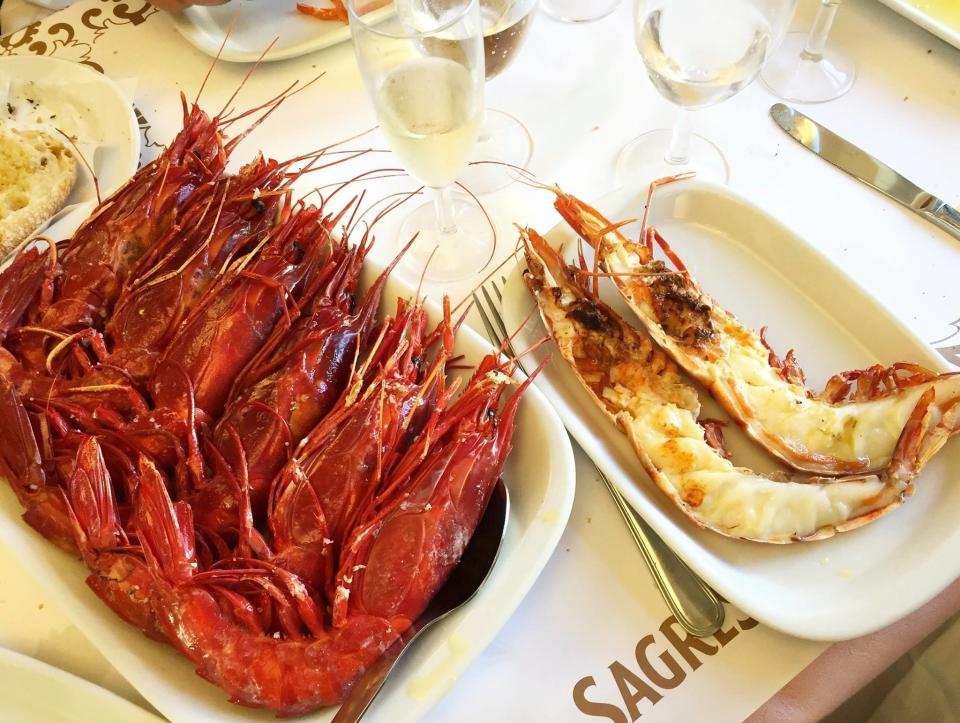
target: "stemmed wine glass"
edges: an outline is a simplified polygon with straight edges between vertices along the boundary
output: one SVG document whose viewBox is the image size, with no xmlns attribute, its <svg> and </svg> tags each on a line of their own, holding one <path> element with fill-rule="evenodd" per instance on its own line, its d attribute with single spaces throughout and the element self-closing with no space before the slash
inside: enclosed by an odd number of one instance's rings
<svg viewBox="0 0 960 723">
<path fill-rule="evenodd" d="M 776 95 L 789 101 L 816 103 L 835 99 L 846 93 L 852 86 L 856 77 L 856 66 L 853 60 L 836 49 L 826 47 L 828 36 L 840 4 L 840 0 L 822 0 L 809 33 L 797 32 L 788 34 L 779 50 L 771 56 L 761 75 L 764 84 Z"/>
<path fill-rule="evenodd" d="M 711 180 L 726 182 L 730 173 L 727 161 L 717 146 L 705 138 L 692 132 L 693 111 L 714 105 L 734 95 L 754 80 L 767 56 L 782 38 L 793 12 L 797 0 L 635 0 L 634 15 L 637 46 L 651 80 L 658 91 L 679 108 L 673 128 L 650 131 L 630 142 L 621 152 L 617 162 L 617 177 L 620 185 L 639 178 L 652 179 L 691 170 Z"/>
<path fill-rule="evenodd" d="M 446 282 L 457 281 L 476 274 L 489 261 L 493 248 L 493 231 L 484 213 L 471 199 L 454 196 L 451 185 L 466 166 L 475 143 L 483 109 L 484 66 L 482 25 L 478 0 L 403 0 L 395 3 L 395 12 L 387 16 L 371 12 L 383 3 L 378 0 L 347 0 L 351 33 L 360 71 L 377 114 L 383 135 L 405 169 L 433 192 L 434 201 L 413 211 L 401 225 L 401 239 L 419 235 L 404 257 L 405 264 L 421 272 L 431 281 Z"/>
<path fill-rule="evenodd" d="M 514 59 L 527 33 L 536 10 L 537 0 L 480 0 L 480 10 L 484 27 L 485 77 L 488 82 L 500 74 Z M 523 122 L 507 112 L 487 108 L 485 112 L 473 156 L 477 161 L 495 161 L 524 169 L 530 161 L 533 148 L 532 137 Z M 471 164 L 459 179 L 474 193 L 488 193 L 504 187 L 516 179 L 507 167 L 490 163 Z"/>
</svg>

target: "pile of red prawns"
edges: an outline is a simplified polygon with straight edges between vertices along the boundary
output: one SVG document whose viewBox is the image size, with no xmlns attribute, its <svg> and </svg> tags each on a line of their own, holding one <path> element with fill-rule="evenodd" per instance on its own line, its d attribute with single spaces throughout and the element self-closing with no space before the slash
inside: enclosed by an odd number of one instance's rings
<svg viewBox="0 0 960 723">
<path fill-rule="evenodd" d="M 224 122 L 184 102 L 184 128 L 163 153 L 97 209 L 69 240 L 23 250 L 0 274 L 0 473 L 12 486 L 31 526 L 63 549 L 79 555 L 90 569 L 88 585 L 115 613 L 153 638 L 171 643 L 196 665 L 198 674 L 229 692 L 232 701 L 292 716 L 341 701 L 364 670 L 416 619 L 456 565 L 486 506 L 507 455 L 521 387 L 508 393 L 510 368 L 494 354 L 485 358 L 458 392 L 446 382 L 455 328 L 448 308 L 437 328 L 430 328 L 419 302 L 399 299 L 391 316 L 377 319 L 386 272 L 357 299 L 360 268 L 373 240 L 367 227 L 356 246 L 334 231 L 352 202 L 336 213 L 290 198 L 294 164 L 256 158 L 233 176 L 224 170 L 237 140 L 224 141 Z"/>
</svg>

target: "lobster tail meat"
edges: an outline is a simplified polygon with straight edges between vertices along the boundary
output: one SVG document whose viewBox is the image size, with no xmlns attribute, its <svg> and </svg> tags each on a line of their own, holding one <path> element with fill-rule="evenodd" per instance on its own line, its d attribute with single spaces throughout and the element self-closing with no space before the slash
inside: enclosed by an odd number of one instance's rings
<svg viewBox="0 0 960 723">
<path fill-rule="evenodd" d="M 792 351 L 782 360 L 768 347 L 763 330 L 759 334 L 746 326 L 703 289 L 663 237 L 652 227 L 646 228 L 640 243 L 629 241 L 618 228 L 624 224 L 611 222 L 590 206 L 554 187 L 556 209 L 576 233 L 596 250 L 595 263 L 606 273 L 651 338 L 689 375 L 703 385 L 750 437 L 794 469 L 827 475 L 879 473 L 888 468 L 911 415 L 927 389 L 935 389 L 935 404 L 941 414 L 960 399 L 960 373 L 937 373 L 910 362 L 843 372 L 832 377 L 821 394 L 807 388 L 801 367 Z M 678 179 L 667 178 L 652 183 L 644 220 L 655 187 Z M 653 242 L 660 247 L 670 264 L 653 257 Z"/>
<path fill-rule="evenodd" d="M 539 311 L 559 350 L 594 403 L 627 436 L 642 465 L 658 488 L 697 525 L 734 538 L 777 544 L 823 539 L 865 525 L 895 509 L 914 492 L 913 480 L 933 452 L 958 430 L 956 404 L 946 413 L 941 413 L 935 389 L 927 388 L 916 401 L 896 445 L 891 464 L 880 473 L 829 477 L 772 472 L 764 473 L 737 466 L 717 449 L 701 422 L 699 396 L 681 376 L 679 368 L 646 336 L 636 331 L 587 288 L 588 270 L 568 265 L 544 239 L 528 228 L 522 233 L 528 266 L 525 278 L 538 303 Z"/>
</svg>

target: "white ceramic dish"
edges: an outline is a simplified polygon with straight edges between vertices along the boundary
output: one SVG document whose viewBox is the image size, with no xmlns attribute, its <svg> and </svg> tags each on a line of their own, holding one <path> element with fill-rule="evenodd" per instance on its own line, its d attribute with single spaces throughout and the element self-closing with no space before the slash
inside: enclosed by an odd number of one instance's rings
<svg viewBox="0 0 960 723">
<path fill-rule="evenodd" d="M 383 721 L 417 721 L 452 685 L 495 636 L 536 580 L 559 540 L 571 510 L 574 494 L 575 472 L 571 443 L 556 413 L 537 389 L 531 387 L 520 405 L 513 448 L 503 475 L 511 494 L 510 521 L 499 560 L 484 588 L 470 604 L 438 625 L 407 654 L 375 705 Z M 247 709 L 227 703 L 227 694 L 196 676 L 192 665 L 169 646 L 155 643 L 114 615 L 85 585 L 86 570 L 82 563 L 61 552 L 21 521 L 19 505 L 8 485 L 0 482 L 0 538 L 57 602 L 77 626 L 113 665 L 158 710 L 173 721 L 200 720 L 208 721 L 275 720 L 272 713 Z M 475 362 L 491 347 L 468 327 L 457 334 L 457 353 L 465 354 L 468 362 Z M 393 310 L 396 297 L 414 293 L 404 282 L 391 277 L 384 294 L 385 306 Z M 301 719 L 318 723 L 332 719 L 334 708 Z M 381 270 L 369 260 L 364 269 L 364 287 Z M 430 305 L 432 319 L 439 319 L 437 305 Z"/>
<path fill-rule="evenodd" d="M 72 0 L 27 0 L 30 4 L 46 8 L 52 10 L 59 10 L 68 7 L 72 2 Z"/>
<path fill-rule="evenodd" d="M 879 0 L 885 5 L 955 47 L 960 48 L 960 4 L 955 0 Z"/>
<path fill-rule="evenodd" d="M 650 482 L 625 438 L 593 405 L 564 363 L 556 358 L 537 382 L 559 412 L 571 434 L 671 547 L 715 589 L 758 620 L 792 635 L 821 640 L 845 639 L 869 633 L 900 618 L 926 602 L 960 575 L 960 560 L 954 552 L 960 541 L 960 485 L 956 484 L 960 462 L 960 444 L 955 440 L 947 445 L 919 477 L 916 495 L 893 513 L 861 529 L 820 542 L 779 546 L 736 541 L 696 527 Z M 820 387 L 833 372 L 909 359 L 934 369 L 945 369 L 944 361 L 901 322 L 821 254 L 763 210 L 728 189 L 697 181 L 686 181 L 658 190 L 651 217 L 705 289 L 753 328 L 768 325 L 768 340 L 781 354 L 794 346 L 812 387 Z M 595 205 L 613 220 L 635 217 L 642 212 L 645 187 L 619 190 L 599 199 Z M 504 302 L 506 325 L 516 329 L 534 306 L 519 269 L 508 279 Z M 777 464 L 744 436 L 734 424 L 725 431 L 737 464 L 764 470 L 777 469 Z M 575 235 L 562 223 L 547 238 L 570 253 L 575 247 Z M 516 342 L 523 347 L 546 333 L 536 315 Z M 629 320 L 631 315 L 608 280 L 604 280 L 603 297 Z M 729 419 L 705 392 L 703 417 Z M 637 233 L 636 224 L 625 229 L 628 235 Z"/>
<path fill-rule="evenodd" d="M 44 56 L 25 55 L 0 58 L 0 122 L 25 129 L 38 128 L 57 136 L 56 128 L 76 137 L 76 146 L 93 169 L 104 198 L 129 179 L 138 167 L 141 141 L 139 126 L 131 102 L 110 78 L 82 64 Z M 68 237 L 97 203 L 96 190 L 91 175 L 81 162 L 78 167 L 78 178 L 66 203 L 42 231 L 56 237 Z M 29 93 L 36 106 L 17 100 L 29 82 L 35 84 Z M 7 103 L 11 101 L 17 112 L 10 114 Z"/>
<path fill-rule="evenodd" d="M 0 647 L 0 721 L 43 721 L 47 723 L 97 723 L 108 720 L 129 723 L 162 723 L 157 716 L 104 689 L 78 677 L 33 658 Z"/>
<path fill-rule="evenodd" d="M 335 45 L 351 38 L 347 23 L 320 20 L 296 11 L 297 0 L 244 0 L 219 6 L 192 6 L 173 16 L 174 25 L 184 38 L 205 54 L 230 62 L 255 62 L 272 41 L 277 41 L 263 60 L 276 61 L 297 57 Z M 310 4 L 325 8 L 328 4 L 324 0 L 305 0 Z M 232 22 L 233 27 L 221 51 L 221 46 Z M 390 7 L 374 12 L 382 14 L 393 11 Z"/>
</svg>

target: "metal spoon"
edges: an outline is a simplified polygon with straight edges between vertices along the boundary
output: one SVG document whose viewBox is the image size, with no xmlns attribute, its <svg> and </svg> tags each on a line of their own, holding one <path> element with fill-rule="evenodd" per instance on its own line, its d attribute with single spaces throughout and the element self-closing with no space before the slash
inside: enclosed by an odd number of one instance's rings
<svg viewBox="0 0 960 723">
<path fill-rule="evenodd" d="M 402 655 L 420 634 L 471 600 L 483 585 L 497 560 L 506 529 L 509 512 L 509 498 L 507 489 L 502 480 L 498 480 L 486 510 L 478 525 L 459 562 L 444 585 L 433 598 L 424 612 L 412 625 L 359 680 L 333 719 L 333 723 L 355 723 L 361 719 L 379 693 L 386 679 Z"/>
</svg>

